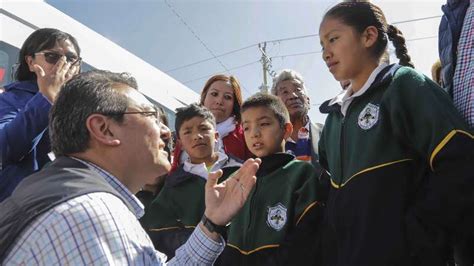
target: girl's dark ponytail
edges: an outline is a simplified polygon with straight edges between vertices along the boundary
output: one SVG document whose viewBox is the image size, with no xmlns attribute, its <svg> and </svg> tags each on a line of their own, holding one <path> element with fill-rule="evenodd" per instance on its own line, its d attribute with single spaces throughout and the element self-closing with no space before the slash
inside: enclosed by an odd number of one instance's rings
<svg viewBox="0 0 474 266">
<path fill-rule="evenodd" d="M 407 48 L 405 43 L 405 39 L 403 36 L 402 32 L 396 27 L 392 25 L 388 25 L 387 30 L 387 34 L 390 41 L 392 41 L 393 45 L 395 48 L 396 57 L 399 59 L 399 64 L 404 66 L 408 66 L 409 67 L 414 68 L 414 64 L 411 62 L 411 58 L 408 54 Z"/>
</svg>

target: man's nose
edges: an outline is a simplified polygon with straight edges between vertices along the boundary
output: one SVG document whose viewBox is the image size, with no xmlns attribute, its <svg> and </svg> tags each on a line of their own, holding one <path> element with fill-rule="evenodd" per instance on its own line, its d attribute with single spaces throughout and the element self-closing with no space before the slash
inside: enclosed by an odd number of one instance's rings
<svg viewBox="0 0 474 266">
<path fill-rule="evenodd" d="M 160 138 L 165 142 L 171 139 L 171 132 L 170 130 L 165 124 L 161 123 L 160 124 Z"/>
</svg>

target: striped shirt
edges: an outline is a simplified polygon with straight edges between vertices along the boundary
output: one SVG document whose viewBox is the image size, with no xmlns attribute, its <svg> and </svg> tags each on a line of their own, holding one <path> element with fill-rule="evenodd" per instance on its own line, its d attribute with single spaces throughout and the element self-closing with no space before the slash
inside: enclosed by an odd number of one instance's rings
<svg viewBox="0 0 474 266">
<path fill-rule="evenodd" d="M 155 250 L 151 241 L 137 219 L 144 214 L 143 204 L 116 178 L 102 169 L 92 164 L 80 160 L 96 171 L 115 189 L 119 192 L 132 208 L 132 212 L 123 201 L 110 193 L 100 192 L 86 194 L 72 199 L 60 204 L 38 217 L 19 237 L 5 260 L 5 265 L 110 265 L 165 265 L 166 256 Z M 168 265 L 212 265 L 224 248 L 226 242 L 221 238 L 220 242 L 216 242 L 206 236 L 198 226 L 187 242 L 176 251 L 176 256 L 170 261 Z"/>
<path fill-rule="evenodd" d="M 474 129 L 474 1 L 470 0 L 471 3 L 466 12 L 464 21 L 457 49 L 457 60 L 453 80 L 453 100 L 454 104 L 470 127 L 472 129 Z"/>
</svg>

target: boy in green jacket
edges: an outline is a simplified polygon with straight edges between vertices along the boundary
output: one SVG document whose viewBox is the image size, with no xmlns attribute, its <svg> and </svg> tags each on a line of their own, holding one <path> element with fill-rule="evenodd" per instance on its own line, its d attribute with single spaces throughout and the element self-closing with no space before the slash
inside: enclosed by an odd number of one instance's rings
<svg viewBox="0 0 474 266">
<path fill-rule="evenodd" d="M 220 179 L 221 183 L 241 166 L 241 162 L 221 152 L 214 151 L 218 136 L 215 119 L 212 113 L 206 108 L 197 104 L 192 104 L 188 106 L 177 109 L 175 127 L 179 142 L 189 156 L 188 160 L 166 178 L 164 186 L 158 195 L 145 211 L 145 214 L 141 221 L 143 226 L 152 240 L 156 249 L 164 253 L 170 258 L 174 257 L 175 250 L 187 240 L 194 228 L 200 221 L 205 209 L 204 188 L 209 172 L 222 169 L 223 173 Z"/>
<path fill-rule="evenodd" d="M 266 265 L 301 264 L 316 263 L 307 261 L 305 254 L 314 251 L 310 249 L 316 241 L 319 225 L 322 219 L 322 193 L 320 193 L 320 179 L 328 177 L 326 172 L 320 168 L 316 169 L 309 163 L 295 159 L 293 155 L 285 153 L 285 140 L 291 135 L 292 127 L 286 107 L 276 96 L 258 93 L 243 103 L 241 110 L 243 127 L 247 146 L 251 152 L 263 160 L 257 173 L 257 183 L 244 206 L 231 222 L 228 231 L 227 246 L 217 262 L 221 265 Z"/>
</svg>

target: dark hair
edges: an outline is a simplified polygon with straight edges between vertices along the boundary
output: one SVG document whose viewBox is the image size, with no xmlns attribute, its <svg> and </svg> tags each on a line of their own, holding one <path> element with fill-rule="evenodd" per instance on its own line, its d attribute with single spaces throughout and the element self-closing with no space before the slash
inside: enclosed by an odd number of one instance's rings
<svg viewBox="0 0 474 266">
<path fill-rule="evenodd" d="M 175 127 L 176 135 L 178 139 L 180 138 L 179 133 L 179 131 L 183 123 L 195 117 L 200 117 L 204 119 L 209 122 L 216 128 L 216 121 L 214 116 L 211 111 L 204 106 L 201 105 L 196 103 L 193 103 L 188 106 L 176 109 L 176 114 Z"/>
<path fill-rule="evenodd" d="M 65 84 L 58 95 L 56 101 L 51 110 L 49 120 L 49 129 L 52 151 L 58 156 L 81 152 L 85 151 L 89 146 L 90 135 L 86 125 L 86 121 L 89 116 L 94 113 L 107 114 L 115 114 L 110 116 L 118 122 L 123 122 L 123 115 L 116 114 L 125 112 L 129 104 L 127 96 L 117 90 L 117 87 L 125 85 L 137 89 L 137 85 L 136 80 L 127 73 L 117 73 L 101 70 L 93 70 L 75 76 Z"/>
<path fill-rule="evenodd" d="M 237 79 L 233 76 L 227 76 L 222 74 L 218 74 L 211 77 L 206 83 L 204 87 L 201 92 L 200 99 L 200 104 L 203 105 L 209 89 L 212 84 L 217 81 L 223 81 L 229 84 L 233 90 L 234 94 L 234 100 L 233 104 L 232 115 L 234 115 L 235 119 L 240 122 L 240 108 L 242 104 L 242 97 L 240 85 Z"/>
<path fill-rule="evenodd" d="M 266 93 L 256 93 L 245 101 L 242 105 L 241 110 L 241 114 L 251 108 L 262 107 L 266 108 L 272 112 L 275 116 L 279 123 L 281 128 L 283 129 L 285 124 L 290 122 L 289 114 L 287 109 L 281 99 L 276 96 Z"/>
<path fill-rule="evenodd" d="M 404 38 L 401 31 L 393 25 L 388 25 L 385 17 L 381 9 L 377 6 L 369 2 L 341 2 L 329 10 L 324 16 L 323 20 L 329 17 L 342 20 L 345 24 L 354 28 L 358 33 L 362 33 L 368 26 L 374 26 L 378 32 L 378 37 L 373 50 L 374 55 L 378 58 L 381 58 L 387 46 L 387 36 L 390 41 L 392 41 L 400 65 L 408 66 L 414 68 L 413 64 L 410 57 L 407 53 L 407 49 Z"/>
<path fill-rule="evenodd" d="M 28 65 L 26 61 L 26 56 L 30 56 L 34 57 L 36 53 L 48 49 L 52 48 L 60 41 L 70 40 L 74 47 L 76 51 L 78 56 L 80 56 L 80 48 L 75 38 L 71 35 L 65 32 L 61 31 L 57 29 L 49 28 L 43 28 L 35 31 L 26 39 L 21 48 L 19 53 L 18 62 L 19 65 L 15 74 L 16 80 L 21 81 L 32 80 L 36 80 L 37 78 L 35 73 L 30 71 Z"/>
</svg>

